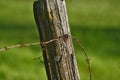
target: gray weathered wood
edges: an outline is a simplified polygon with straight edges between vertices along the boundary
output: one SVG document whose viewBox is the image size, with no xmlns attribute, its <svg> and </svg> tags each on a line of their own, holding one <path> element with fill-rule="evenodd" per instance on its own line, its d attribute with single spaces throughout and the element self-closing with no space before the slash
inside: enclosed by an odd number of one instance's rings
<svg viewBox="0 0 120 80">
<path fill-rule="evenodd" d="M 63 0 L 39 0 L 34 2 L 34 15 L 37 26 L 39 31 L 41 43 L 51 41 L 49 40 L 53 40 L 50 43 L 42 45 L 43 54 L 45 66 L 46 67 L 46 71 L 48 78 L 48 80 L 80 80 L 80 79 L 77 66 L 76 59 L 74 53 L 74 52 L 71 36 L 68 20 L 66 9 L 65 1 Z M 63 38 L 59 38 L 62 36 L 63 36 Z M 57 39 L 55 40 L 53 39 Z"/>
</svg>

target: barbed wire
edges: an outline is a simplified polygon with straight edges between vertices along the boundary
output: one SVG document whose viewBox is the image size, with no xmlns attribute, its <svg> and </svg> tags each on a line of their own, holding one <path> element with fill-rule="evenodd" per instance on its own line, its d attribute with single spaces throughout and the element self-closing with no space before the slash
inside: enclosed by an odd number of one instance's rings
<svg viewBox="0 0 120 80">
<path fill-rule="evenodd" d="M 6 46 L 0 49 L 0 52 L 6 51 L 14 48 L 24 47 L 38 45 L 42 45 L 42 46 L 50 43 L 54 41 L 56 41 L 60 39 L 65 39 L 69 37 L 71 37 L 74 41 L 75 39 L 76 44 L 77 42 L 78 44 L 81 48 L 84 53 L 84 55 L 85 55 L 88 67 L 90 80 L 92 80 L 92 73 L 90 64 L 90 60 L 86 51 L 80 40 L 73 36 L 72 37 L 67 34 L 66 34 L 62 36 L 57 37 L 59 38 L 52 39 L 48 41 L 39 42 L 27 43 L 23 43 L 10 46 Z M 45 63 L 41 60 L 42 56 L 39 57 L 32 59 L 34 60 L 38 60 L 43 63 Z"/>
<path fill-rule="evenodd" d="M 6 51 L 10 49 L 21 47 L 31 46 L 38 45 L 43 45 L 48 44 L 54 41 L 56 41 L 62 38 L 64 39 L 68 37 L 67 35 L 62 35 L 64 36 L 60 36 L 57 38 L 46 41 L 39 42 L 27 43 L 22 43 L 10 46 L 6 46 L 0 49 L 0 52 Z"/>
<path fill-rule="evenodd" d="M 86 58 L 87 63 L 89 72 L 89 76 L 90 80 L 92 80 L 92 73 L 90 64 L 90 60 L 86 51 L 81 41 L 75 37 L 73 36 L 72 35 L 72 39 L 76 41 L 77 44 L 78 42 L 78 44 L 81 48 L 84 53 L 84 54 Z"/>
<path fill-rule="evenodd" d="M 22 43 L 10 46 L 6 46 L 0 49 L 0 52 L 6 51 L 10 49 L 21 47 L 31 46 L 35 45 L 39 45 L 41 43 L 39 42 L 35 42 L 31 43 Z"/>
</svg>

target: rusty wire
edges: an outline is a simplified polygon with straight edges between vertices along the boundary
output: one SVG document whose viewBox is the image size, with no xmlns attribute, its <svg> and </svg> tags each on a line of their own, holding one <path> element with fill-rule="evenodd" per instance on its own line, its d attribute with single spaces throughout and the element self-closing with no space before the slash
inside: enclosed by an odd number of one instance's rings
<svg viewBox="0 0 120 80">
<path fill-rule="evenodd" d="M 87 63 L 89 72 L 89 76 L 90 80 L 92 80 L 92 75 L 90 63 L 90 60 L 86 51 L 80 40 L 75 37 L 72 36 L 72 37 L 67 34 L 65 34 L 65 35 L 57 37 L 57 38 L 46 41 L 38 42 L 28 43 L 24 43 L 10 46 L 6 46 L 0 49 L 0 52 L 6 51 L 14 48 L 23 47 L 31 46 L 36 45 L 45 45 L 50 43 L 54 41 L 58 41 L 60 39 L 65 39 L 69 37 L 70 37 L 78 43 L 78 44 L 81 48 L 84 53 L 84 54 L 86 58 Z M 34 60 L 39 59 L 40 61 L 41 56 L 39 57 L 32 60 Z"/>
</svg>

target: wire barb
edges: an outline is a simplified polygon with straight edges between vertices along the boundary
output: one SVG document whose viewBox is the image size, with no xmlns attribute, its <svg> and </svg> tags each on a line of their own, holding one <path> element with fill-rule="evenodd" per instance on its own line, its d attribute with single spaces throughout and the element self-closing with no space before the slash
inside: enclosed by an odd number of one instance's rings
<svg viewBox="0 0 120 80">
<path fill-rule="evenodd" d="M 44 61 L 40 59 L 44 56 L 40 55 L 42 56 L 32 59 L 35 61 L 37 61 L 37 60 L 42 63 L 44 63 Z"/>
</svg>

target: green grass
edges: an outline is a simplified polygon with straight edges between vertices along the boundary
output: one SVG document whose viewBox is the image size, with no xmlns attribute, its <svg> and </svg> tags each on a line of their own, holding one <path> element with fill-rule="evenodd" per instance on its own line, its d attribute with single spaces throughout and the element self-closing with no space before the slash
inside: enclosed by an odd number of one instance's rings
<svg viewBox="0 0 120 80">
<path fill-rule="evenodd" d="M 67 6 L 69 18 L 71 29 L 72 35 L 78 37 L 83 43 L 90 57 L 91 63 L 92 68 L 93 80 L 119 80 L 120 72 L 120 63 L 119 65 L 120 59 L 120 51 L 119 47 L 120 43 L 120 22 L 119 24 L 120 18 L 120 9 L 119 11 L 120 5 L 119 6 L 120 1 L 118 0 L 100 0 L 102 1 L 96 0 L 79 0 L 71 1 L 67 0 Z M 38 33 L 34 19 L 32 10 L 32 6 L 33 0 L 1 0 L 0 5 L 0 47 L 3 47 L 7 45 L 11 45 L 19 43 L 26 43 L 39 41 L 39 37 Z M 0 80 L 47 80 L 45 72 L 45 69 L 43 64 L 37 61 L 33 61 L 33 59 L 40 56 L 41 54 L 40 46 L 38 45 L 36 46 L 25 47 L 23 48 L 18 48 L 3 52 L 0 53 Z M 75 49 L 78 66 L 81 78 L 81 80 L 89 80 L 89 76 L 87 66 L 84 55 L 83 54 L 78 45 L 74 42 Z"/>
<path fill-rule="evenodd" d="M 120 9 L 119 3 L 120 1 L 116 0 L 80 0 L 70 1 L 68 0 L 68 10 L 70 21 L 70 23 L 75 25 L 81 25 L 95 27 L 99 27 L 97 28 L 104 27 L 102 28 L 107 27 L 114 27 L 118 28 L 120 25 L 119 20 L 120 22 L 120 15 L 119 17 L 120 12 L 119 7 Z"/>
</svg>

